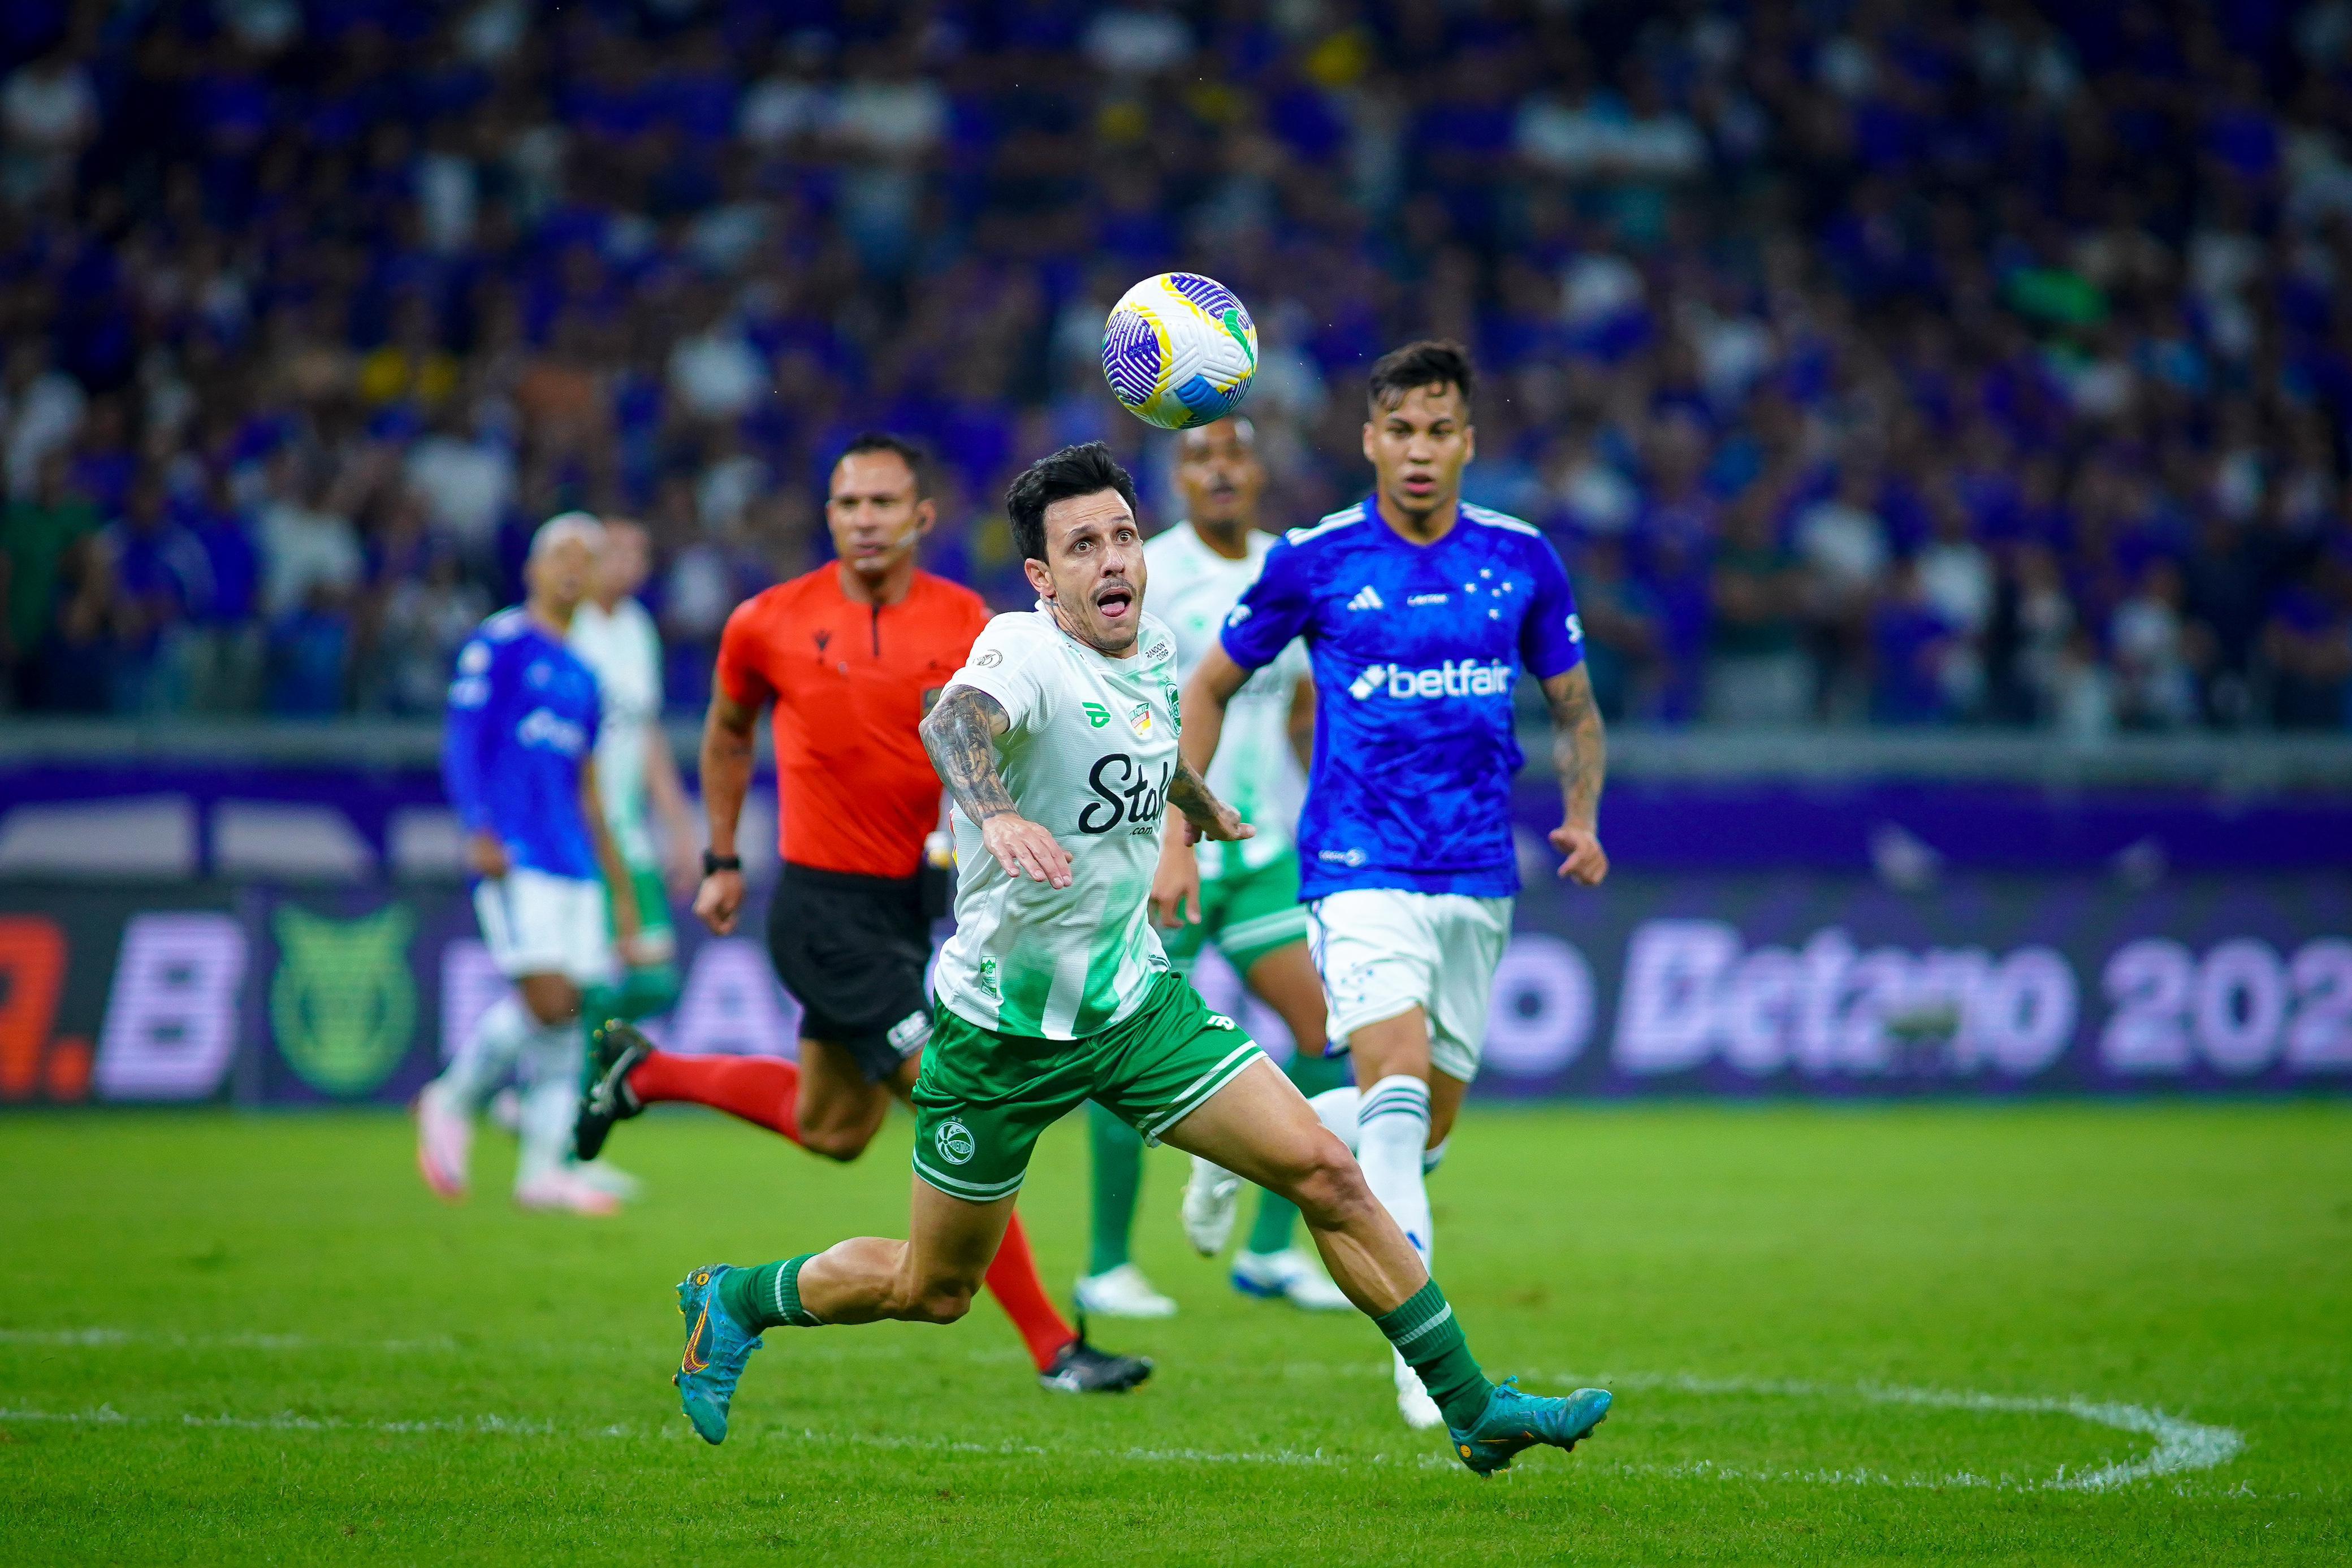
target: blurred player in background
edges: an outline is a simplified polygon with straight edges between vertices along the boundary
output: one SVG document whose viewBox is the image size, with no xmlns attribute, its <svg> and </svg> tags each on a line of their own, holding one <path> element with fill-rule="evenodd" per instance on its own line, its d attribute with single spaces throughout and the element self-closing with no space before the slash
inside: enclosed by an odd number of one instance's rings
<svg viewBox="0 0 2352 1568">
<path fill-rule="evenodd" d="M 1167 813 L 1181 812 L 1204 837 L 1245 841 L 1254 832 L 1180 757 L 1174 638 L 1143 610 L 1148 576 L 1130 478 L 1099 443 L 1040 458 L 1012 486 L 1007 511 L 1038 606 L 992 621 L 920 731 L 953 796 L 960 865 L 956 935 L 940 955 L 935 1031 L 918 1085 L 908 1240 L 861 1238 L 754 1268 L 709 1265 L 691 1270 L 677 1290 L 688 1329 L 677 1382 L 686 1414 L 707 1442 L 724 1441 L 737 1384 L 764 1330 L 893 1320 L 947 1323 L 961 1317 L 1010 1221 L 1039 1134 L 1086 1100 L 1103 1102 L 1137 1128 L 1278 1187 L 1303 1207 L 1334 1277 L 1442 1398 L 1457 1458 L 1483 1475 L 1538 1443 L 1570 1448 L 1607 1415 L 1612 1396 L 1596 1388 L 1550 1399 L 1487 1382 L 1450 1304 L 1346 1150 L 1233 1019 L 1212 1012 L 1168 963 L 1149 915 L 1150 891 Z"/>
<path fill-rule="evenodd" d="M 1298 1046 L 1285 1071 L 1308 1097 L 1347 1082 L 1345 1063 L 1322 1055 L 1326 1006 L 1309 954 L 1293 833 L 1304 789 L 1303 753 L 1311 740 L 1315 696 L 1304 648 L 1294 643 L 1234 695 L 1223 746 L 1206 782 L 1257 831 L 1247 841 L 1201 845 L 1194 895 L 1180 908 L 1175 894 L 1153 901 L 1167 957 L 1187 976 L 1203 946 L 1213 941 L 1248 987 L 1280 1016 Z M 1174 635 L 1180 669 L 1188 673 L 1214 642 L 1227 614 L 1258 571 L 1274 539 L 1257 528 L 1257 503 L 1266 479 L 1248 420 L 1232 417 L 1181 434 L 1176 480 L 1188 517 L 1145 545 L 1153 609 Z M 1077 1301 L 1087 1312 L 1143 1317 L 1170 1316 L 1176 1303 L 1153 1289 L 1129 1257 L 1129 1236 L 1142 1167 L 1140 1135 L 1099 1104 L 1089 1103 L 1094 1182 L 1090 1272 L 1077 1283 Z M 1277 1194 L 1261 1191 L 1256 1224 L 1234 1265 L 1233 1286 L 1249 1295 L 1285 1299 L 1309 1310 L 1349 1311 L 1349 1303 L 1307 1253 L 1293 1246 L 1297 1210 Z M 1205 1255 L 1221 1252 L 1234 1228 L 1240 1182 L 1210 1162 L 1196 1161 L 1183 1206 L 1187 1238 Z M 1179 821 L 1171 820 L 1164 862 L 1190 861 Z"/>
<path fill-rule="evenodd" d="M 628 873 L 641 925 L 616 986 L 590 992 L 584 1007 L 592 1025 L 614 1017 L 632 1020 L 668 1010 L 679 992 L 676 936 L 669 918 L 668 886 L 689 891 L 697 881 L 692 857 L 695 826 L 663 726 L 663 654 L 653 618 L 634 596 L 648 576 L 650 544 L 645 528 L 631 520 L 605 520 L 593 595 L 575 611 L 567 642 L 597 677 L 604 716 L 595 751 L 597 782 L 610 831 Z"/>
<path fill-rule="evenodd" d="M 732 933 L 745 895 L 736 838 L 761 709 L 773 703 L 783 865 L 769 909 L 768 941 L 778 976 L 804 1009 L 797 1062 L 769 1057 L 687 1056 L 656 1051 L 626 1026 L 602 1030 L 576 1129 L 580 1156 L 593 1159 L 614 1124 L 664 1100 L 706 1104 L 773 1131 L 815 1154 L 847 1162 L 865 1151 L 896 1099 L 910 1094 L 931 1022 L 925 979 L 934 911 L 925 903 L 925 842 L 940 821 L 940 785 L 917 734 L 924 712 L 963 660 L 989 613 L 976 593 L 916 568 L 916 549 L 935 520 L 919 451 L 890 435 L 865 434 L 850 444 L 831 475 L 826 517 L 838 559 L 738 606 L 723 631 L 701 756 L 701 785 L 710 839 L 696 912 L 715 933 Z M 1051 1304 L 1016 1219 L 986 1280 L 1022 1334 L 1045 1387 L 1070 1393 L 1121 1389 L 1144 1380 L 1151 1364 L 1092 1348 Z"/>
<path fill-rule="evenodd" d="M 1522 664 L 1539 680 L 1553 722 L 1564 818 L 1549 840 L 1565 858 L 1559 874 L 1591 886 L 1608 872 L 1596 825 L 1606 750 L 1569 581 L 1555 552 L 1533 526 L 1459 500 L 1462 471 L 1475 454 L 1471 363 L 1458 344 L 1422 341 L 1385 356 L 1372 369 L 1363 450 L 1377 476 L 1373 497 L 1289 535 L 1271 552 L 1185 689 L 1183 751 L 1204 772 L 1219 752 L 1230 706 L 1250 675 L 1304 637 L 1321 698 L 1299 845 L 1333 1036 L 1352 1046 L 1360 1093 L 1342 1089 L 1318 1097 L 1318 1113 L 1360 1153 L 1369 1184 L 1426 1262 L 1433 1229 L 1425 1184 L 1480 1061 L 1494 972 L 1508 938 L 1517 875 L 1509 794 L 1519 764 L 1511 693 Z M 1401 1411 L 1414 1427 L 1437 1425 L 1441 1413 L 1402 1355 L 1394 1363 Z"/>
<path fill-rule="evenodd" d="M 461 821 L 479 926 L 493 960 L 515 989 L 486 1010 L 445 1071 L 418 1095 L 418 1166 L 436 1192 L 453 1202 L 467 1196 L 473 1120 L 510 1071 L 522 1082 L 516 1198 L 523 1207 L 604 1215 L 616 1200 L 568 1166 L 570 1124 L 583 1063 L 582 991 L 610 982 L 614 933 L 628 946 L 639 925 L 635 900 L 599 796 L 595 755 L 603 715 L 596 678 L 564 641 L 593 581 L 604 531 L 593 518 L 575 512 L 550 520 L 535 533 L 526 566 L 527 601 L 492 615 L 461 651 L 448 697 L 444 763 L 446 788 Z"/>
</svg>

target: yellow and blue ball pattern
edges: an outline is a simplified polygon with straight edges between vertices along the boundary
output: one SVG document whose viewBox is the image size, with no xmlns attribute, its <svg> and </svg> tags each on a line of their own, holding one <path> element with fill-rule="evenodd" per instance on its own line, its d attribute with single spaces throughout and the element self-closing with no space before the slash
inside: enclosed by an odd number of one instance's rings
<svg viewBox="0 0 2352 1568">
<path fill-rule="evenodd" d="M 1195 273 L 1171 272 L 1148 278 L 1132 287 L 1111 310 L 1105 326 L 1100 354 L 1107 381 L 1122 406 L 1148 423 L 1177 431 L 1208 423 L 1233 413 L 1246 394 L 1257 368 L 1257 340 L 1254 321 L 1236 296 L 1215 280 Z"/>
</svg>

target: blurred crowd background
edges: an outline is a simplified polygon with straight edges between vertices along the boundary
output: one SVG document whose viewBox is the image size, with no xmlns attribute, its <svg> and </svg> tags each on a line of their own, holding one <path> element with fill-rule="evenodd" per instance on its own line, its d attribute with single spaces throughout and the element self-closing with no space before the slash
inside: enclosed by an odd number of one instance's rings
<svg viewBox="0 0 2352 1568">
<path fill-rule="evenodd" d="M 908 433 L 938 455 L 941 524 L 929 560 L 1009 608 L 1027 601 L 998 501 L 1021 460 L 1069 440 L 1104 437 L 1138 464 L 1162 522 L 1170 449 L 1106 395 L 1095 353 L 1106 308 L 1135 277 L 1179 265 L 1218 276 L 1254 308 L 1264 363 L 1249 408 L 1276 479 L 1267 521 L 1303 523 L 1363 492 L 1361 373 L 1407 337 L 1458 337 L 1482 367 L 1471 496 L 1542 525 L 1572 570 L 1603 703 L 1612 716 L 1661 723 L 2035 726 L 2085 738 L 2119 729 L 2346 727 L 2352 694 L 2352 5 L 1548 0 L 1213 0 L 1201 4 L 425 0 L 11 0 L 0 12 L 0 466 L 5 486 L 0 704 L 76 713 L 436 714 L 453 653 L 478 619 L 511 597 L 530 527 L 566 507 L 639 517 L 653 528 L 674 706 L 699 709 L 719 625 L 741 596 L 824 558 L 821 491 L 831 455 L 864 427 Z"/>
</svg>

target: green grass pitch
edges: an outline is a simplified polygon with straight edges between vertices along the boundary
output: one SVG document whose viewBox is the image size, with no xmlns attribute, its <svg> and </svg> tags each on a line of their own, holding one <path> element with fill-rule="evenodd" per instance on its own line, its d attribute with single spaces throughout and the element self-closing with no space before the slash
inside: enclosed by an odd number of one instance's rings
<svg viewBox="0 0 2352 1568">
<path fill-rule="evenodd" d="M 908 1122 L 898 1116 L 860 1165 L 835 1168 L 712 1114 L 665 1112 L 620 1130 L 612 1153 L 649 1185 L 640 1206 L 607 1223 L 518 1215 L 502 1197 L 509 1155 L 486 1137 L 473 1203 L 444 1209 L 415 1176 L 407 1123 L 390 1114 L 25 1116 L 0 1124 L 6 1269 L 0 1294 L 0 1560 L 10 1562 L 556 1562 L 1404 1563 L 1770 1560 L 2097 1562 L 2347 1561 L 2352 1532 L 2352 1105 L 1474 1109 L 1435 1182 L 1439 1271 L 1488 1371 L 1549 1391 L 1601 1377 L 1620 1394 L 1615 1414 L 1576 1454 L 1531 1451 L 1508 1476 L 1479 1482 L 1394 1418 L 1382 1343 L 1366 1323 L 1243 1300 L 1183 1248 L 1174 1219 L 1182 1164 L 1163 1149 L 1147 1175 L 1139 1260 L 1184 1306 L 1170 1323 L 1097 1323 L 1099 1340 L 1159 1358 L 1154 1382 L 1126 1398 L 1045 1395 L 992 1304 L 957 1326 L 773 1331 L 748 1372 L 731 1441 L 714 1450 L 691 1438 L 667 1379 L 681 1341 L 670 1288 L 690 1264 L 762 1260 L 903 1225 Z M 1072 1122 L 1048 1135 L 1023 1203 L 1052 1283 L 1066 1291 L 1083 1243 L 1083 1139 Z"/>
</svg>

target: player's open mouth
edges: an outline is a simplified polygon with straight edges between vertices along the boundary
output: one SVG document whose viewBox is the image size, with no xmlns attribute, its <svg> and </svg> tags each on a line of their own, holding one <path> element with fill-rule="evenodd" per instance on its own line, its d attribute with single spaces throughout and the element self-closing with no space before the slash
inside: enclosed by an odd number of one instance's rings
<svg viewBox="0 0 2352 1568">
<path fill-rule="evenodd" d="M 1133 610 L 1134 595 L 1132 589 L 1121 584 L 1110 584 L 1098 591 L 1096 600 L 1097 611 L 1107 619 L 1115 620 L 1122 618 Z"/>
</svg>

